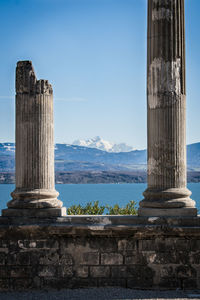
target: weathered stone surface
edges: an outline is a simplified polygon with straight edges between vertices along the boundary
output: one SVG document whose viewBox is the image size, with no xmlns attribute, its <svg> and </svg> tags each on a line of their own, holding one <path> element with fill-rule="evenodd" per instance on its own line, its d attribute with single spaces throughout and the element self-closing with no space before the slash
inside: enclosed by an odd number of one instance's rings
<svg viewBox="0 0 200 300">
<path fill-rule="evenodd" d="M 127 286 L 127 284 L 126 279 L 118 278 L 113 279 L 111 278 L 99 278 L 98 281 L 98 286 L 101 287 L 122 287 L 126 288 Z"/>
<path fill-rule="evenodd" d="M 89 270 L 88 266 L 77 266 L 79 267 L 75 267 L 76 276 L 82 278 L 87 278 L 89 274 L 89 273 L 88 269 Z"/>
<path fill-rule="evenodd" d="M 139 211 L 140 216 L 177 216 L 195 216 L 197 212 L 197 209 L 195 208 L 190 207 L 178 208 L 158 208 L 142 207 L 144 208 L 140 208 Z M 150 202 L 149 205 L 151 205 Z M 165 205 L 164 203 L 163 205 Z"/>
<path fill-rule="evenodd" d="M 112 266 L 111 269 L 111 277 L 114 278 L 128 278 L 128 275 L 127 266 Z"/>
<path fill-rule="evenodd" d="M 79 255 L 78 260 L 80 265 L 99 265 L 99 253 L 89 253 L 85 252 L 87 253 L 79 253 Z"/>
<path fill-rule="evenodd" d="M 196 216 L 197 212 L 194 201 L 190 199 L 191 192 L 186 187 L 186 117 L 185 66 L 185 36 L 184 13 L 184 0 L 148 0 L 148 32 L 147 79 L 148 141 L 148 187 L 144 193 L 145 199 L 140 202 L 140 207 L 138 213 L 141 216 Z"/>
<path fill-rule="evenodd" d="M 77 288 L 99 286 L 118 286 L 145 289 L 172 289 L 183 288 L 192 289 L 200 286 L 200 261 L 199 257 L 200 233 L 200 218 L 153 218 L 129 217 L 126 226 L 125 215 L 117 225 L 116 218 L 109 216 L 109 225 L 101 223 L 106 217 L 88 219 L 88 217 L 81 218 L 82 224 L 78 223 L 81 219 L 77 216 L 72 219 L 68 217 L 43 221 L 33 224 L 22 224 L 22 220 L 17 224 L 12 224 L 13 218 L 9 219 L 4 217 L 0 217 L 0 290 L 45 289 Z M 6 226 L 5 219 L 8 222 Z"/>
<path fill-rule="evenodd" d="M 107 266 L 91 266 L 90 269 L 90 276 L 93 277 L 107 278 L 108 277 L 109 279 L 110 275 L 110 268 Z"/>
<path fill-rule="evenodd" d="M 59 217 L 66 216 L 66 208 L 64 207 L 60 207 L 62 208 L 42 208 L 44 209 L 38 208 L 22 208 L 18 209 L 14 208 L 4 209 L 2 211 L 2 216 L 13 217 L 33 217 L 42 218 L 55 217 Z"/>
<path fill-rule="evenodd" d="M 103 253 L 101 256 L 101 264 L 104 265 L 119 265 L 123 264 L 123 256 L 121 254 L 117 253 Z"/>
<path fill-rule="evenodd" d="M 68 265 L 62 265 L 58 267 L 58 271 L 57 276 L 62 278 L 66 278 L 66 277 L 68 278 L 73 276 L 73 267 Z"/>
<path fill-rule="evenodd" d="M 31 61 L 18 61 L 16 71 L 16 188 L 11 194 L 13 199 L 7 203 L 8 209 L 3 211 L 3 216 L 20 217 L 30 217 L 37 216 L 41 217 L 62 216 L 66 215 L 66 211 L 62 208 L 62 202 L 57 199 L 59 193 L 55 190 L 54 175 L 54 134 L 53 111 L 53 92 L 52 87 L 47 80 L 37 80 Z"/>
</svg>

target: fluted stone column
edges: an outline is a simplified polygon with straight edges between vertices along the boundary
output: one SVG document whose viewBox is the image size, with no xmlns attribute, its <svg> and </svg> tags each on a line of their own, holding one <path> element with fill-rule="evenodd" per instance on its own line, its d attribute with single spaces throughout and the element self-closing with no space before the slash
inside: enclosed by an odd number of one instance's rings
<svg viewBox="0 0 200 300">
<path fill-rule="evenodd" d="M 47 80 L 37 80 L 34 71 L 31 61 L 21 61 L 17 63 L 16 74 L 16 188 L 11 194 L 13 199 L 7 203 L 8 209 L 3 210 L 2 213 L 5 216 L 39 216 L 44 217 L 61 216 L 66 214 L 66 209 L 62 207 L 62 202 L 56 198 L 60 194 L 55 190 L 54 175 L 54 133 L 53 110 L 53 94 L 52 87 Z"/>
<path fill-rule="evenodd" d="M 148 0 L 148 39 L 147 78 L 147 93 L 148 119 L 147 123 L 148 129 L 148 187 L 144 193 L 144 200 L 140 202 L 139 215 L 144 216 L 195 216 L 197 212 L 194 201 L 190 197 L 191 193 L 186 187 L 186 103 L 185 80 L 185 36 L 184 13 L 184 0 Z"/>
</svg>

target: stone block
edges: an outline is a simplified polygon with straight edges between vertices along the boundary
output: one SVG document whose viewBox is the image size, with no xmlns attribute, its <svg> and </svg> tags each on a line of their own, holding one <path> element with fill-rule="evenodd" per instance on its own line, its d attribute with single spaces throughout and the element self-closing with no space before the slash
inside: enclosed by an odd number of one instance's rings
<svg viewBox="0 0 200 300">
<path fill-rule="evenodd" d="M 29 290 L 34 288 L 34 285 L 32 279 L 26 278 L 20 279 L 22 278 L 11 278 L 9 284 L 9 290 L 17 290 L 15 291 Z"/>
<path fill-rule="evenodd" d="M 13 266 L 11 267 L 10 268 L 10 277 L 13 278 L 31 278 L 33 275 L 33 267 L 27 267 L 17 266 Z"/>
<path fill-rule="evenodd" d="M 155 251 L 155 240 L 153 239 L 151 240 L 140 240 L 138 241 L 138 245 L 139 251 Z"/>
<path fill-rule="evenodd" d="M 16 253 L 14 253 L 10 251 L 10 252 L 7 256 L 7 264 L 8 266 L 12 265 L 16 265 Z"/>
<path fill-rule="evenodd" d="M 98 252 L 103 246 L 104 242 L 98 237 L 91 238 L 86 236 L 81 236 L 83 237 L 77 236 L 76 238 L 68 236 L 67 239 L 61 238 L 60 241 L 60 248 L 61 254 L 68 253 L 72 253 L 74 254 L 76 252 L 80 253 L 81 252 L 90 252 L 90 253 L 94 252 Z M 98 243 L 99 241 L 99 245 Z M 98 244 L 98 248 L 97 246 Z"/>
<path fill-rule="evenodd" d="M 57 240 L 51 239 L 47 239 L 49 240 L 44 241 L 44 246 L 42 248 L 53 249 L 56 248 L 54 249 L 59 249 L 59 242 Z"/>
<path fill-rule="evenodd" d="M 134 289 L 152 289 L 153 285 L 153 280 L 151 279 L 140 279 L 136 278 L 134 279 L 128 278 L 127 281 L 127 288 Z"/>
<path fill-rule="evenodd" d="M 16 252 L 14 253 L 10 251 L 10 252 L 6 257 L 7 259 L 6 264 L 9 265 L 15 265 L 26 266 L 30 265 L 30 252 L 20 252 L 16 250 Z"/>
<path fill-rule="evenodd" d="M 189 260 L 189 255 L 183 252 L 179 252 L 173 251 L 171 253 L 165 252 L 142 252 L 142 255 L 145 256 L 147 263 L 154 264 L 158 264 L 162 265 L 169 264 L 178 264 L 180 263 L 187 264 Z"/>
<path fill-rule="evenodd" d="M 110 268 L 107 266 L 91 266 L 90 269 L 90 276 L 96 278 L 101 277 L 105 278 L 110 276 Z"/>
<path fill-rule="evenodd" d="M 21 253 L 17 253 L 16 256 L 16 264 L 22 266 L 26 266 L 30 265 L 30 254 L 31 256 L 30 252 L 19 252 Z"/>
<path fill-rule="evenodd" d="M 174 266 L 170 266 L 162 265 L 160 267 L 160 278 L 171 277 L 175 277 L 175 275 Z"/>
<path fill-rule="evenodd" d="M 127 266 L 127 287 L 130 288 L 137 288 L 148 289 L 152 289 L 152 288 L 154 284 L 155 271 L 149 267 L 145 267 L 137 265 L 133 266 L 134 267 Z"/>
<path fill-rule="evenodd" d="M 186 265 L 179 265 L 179 266 L 175 268 L 175 270 L 177 278 L 196 278 L 197 276 L 197 272 L 193 267 Z"/>
<path fill-rule="evenodd" d="M 200 239 L 196 238 L 198 239 L 190 239 L 190 251 L 197 251 L 195 250 L 200 249 Z"/>
<path fill-rule="evenodd" d="M 41 208 L 43 209 L 38 208 L 34 209 L 35 208 L 29 208 L 27 209 L 23 208 L 17 209 L 12 208 L 4 209 L 2 211 L 2 216 L 7 217 L 15 217 L 13 218 L 19 217 L 23 218 L 24 217 L 33 217 L 42 218 L 61 217 L 66 216 L 66 208 L 64 207 L 60 208 Z"/>
<path fill-rule="evenodd" d="M 182 289 L 182 282 L 175 277 L 165 277 L 161 278 L 161 279 L 159 283 L 158 288 L 165 289 Z"/>
<path fill-rule="evenodd" d="M 0 266 L 0 279 L 10 278 L 10 271 L 8 267 L 9 266 Z"/>
<path fill-rule="evenodd" d="M 148 266 L 135 265 L 133 266 L 127 266 L 127 278 L 133 277 L 131 278 L 137 279 L 143 281 L 148 280 L 146 281 L 152 280 L 152 283 L 155 275 L 155 273 L 154 269 Z"/>
<path fill-rule="evenodd" d="M 128 276 L 127 270 L 127 266 L 112 266 L 111 269 L 111 277 L 114 278 L 127 278 Z"/>
<path fill-rule="evenodd" d="M 191 264 L 195 264 L 199 265 L 200 263 L 200 251 L 195 251 L 197 252 L 190 252 L 189 257 L 190 255 L 189 259 Z"/>
<path fill-rule="evenodd" d="M 98 281 L 98 286 L 101 287 L 122 287 L 126 288 L 126 279 L 118 278 L 99 278 Z"/>
<path fill-rule="evenodd" d="M 82 288 L 97 287 L 98 284 L 97 279 L 97 278 L 62 278 L 44 278 L 42 285 L 43 290 L 44 289 L 53 290 L 51 289 L 58 290 L 69 288 L 71 289 L 72 288 Z"/>
<path fill-rule="evenodd" d="M 50 265 L 48 266 L 38 266 L 38 276 L 41 277 L 54 277 L 56 274 L 56 270 L 55 266 Z"/>
<path fill-rule="evenodd" d="M 146 265 L 147 263 L 147 259 L 145 255 L 144 256 L 142 252 L 137 252 L 133 253 L 135 252 L 131 253 L 134 255 L 125 255 L 125 264 L 128 265 L 133 265 L 137 264 Z"/>
<path fill-rule="evenodd" d="M 184 217 L 193 217 L 197 216 L 197 209 L 195 208 L 189 207 L 179 208 L 175 208 L 171 209 L 167 208 L 145 208 L 144 207 L 138 209 L 138 214 L 139 216 L 156 217 L 161 217 L 159 216 L 168 217 L 179 217 L 177 216 Z"/>
<path fill-rule="evenodd" d="M 6 255 L 9 251 L 9 248 L 0 248 L 0 253 L 5 253 Z"/>
<path fill-rule="evenodd" d="M 61 265 L 63 266 L 58 266 L 58 277 L 72 277 L 73 275 L 73 267 L 69 265 Z"/>
<path fill-rule="evenodd" d="M 50 239 L 46 240 L 37 240 L 36 245 L 37 248 L 46 249 L 59 249 L 59 245 L 58 241 Z"/>
<path fill-rule="evenodd" d="M 186 238 L 182 239 L 183 238 L 175 238 L 171 239 L 173 238 L 169 239 L 168 241 L 168 238 L 165 242 L 166 244 L 166 248 L 170 250 L 170 249 L 178 251 L 190 251 L 191 247 L 191 240 Z"/>
<path fill-rule="evenodd" d="M 97 278 L 93 278 L 89 277 L 91 278 L 82 278 L 74 279 L 73 282 L 73 287 L 76 288 L 86 288 L 90 287 L 88 288 L 97 287 L 98 285 L 98 280 Z"/>
<path fill-rule="evenodd" d="M 174 252 L 176 260 L 176 264 L 190 265 L 188 264 L 190 264 L 189 259 L 190 261 L 190 256 L 188 251 L 187 250 L 187 249 L 184 250 L 183 248 L 182 251 L 177 251 L 175 250 Z"/>
<path fill-rule="evenodd" d="M 197 273 L 197 276 L 195 277 L 200 278 L 200 265 L 192 265 L 192 267 L 194 267 Z"/>
<path fill-rule="evenodd" d="M 6 256 L 7 257 L 5 252 L 0 252 L 0 265 L 5 265 L 6 260 Z"/>
<path fill-rule="evenodd" d="M 0 291 L 5 291 L 9 290 L 9 279 L 0 279 Z"/>
<path fill-rule="evenodd" d="M 197 287 L 197 278 L 187 278 L 189 279 L 184 279 L 182 283 L 182 288 L 188 290 L 196 289 Z"/>
<path fill-rule="evenodd" d="M 47 256 L 48 256 L 48 252 L 46 250 L 40 249 L 41 250 L 37 249 L 36 249 L 29 251 L 30 255 L 30 264 L 33 265 L 39 265 L 41 257 L 42 259 Z"/>
<path fill-rule="evenodd" d="M 89 277 L 88 276 L 88 268 L 89 270 L 88 266 L 74 266 L 76 277 L 85 278 Z"/>
<path fill-rule="evenodd" d="M 118 240 L 117 238 L 113 238 L 101 237 L 94 237 L 93 239 L 89 239 L 89 244 L 91 251 L 93 250 L 94 252 L 97 248 L 100 252 L 117 252 L 118 248 Z"/>
<path fill-rule="evenodd" d="M 73 262 L 72 255 L 66 253 L 62 255 L 61 255 L 58 261 L 57 262 L 58 264 L 63 265 L 73 265 Z"/>
<path fill-rule="evenodd" d="M 52 252 L 48 251 L 50 252 L 45 252 L 45 255 L 41 256 L 39 260 L 39 264 L 42 265 L 55 265 L 59 264 L 59 254 L 56 252 Z"/>
<path fill-rule="evenodd" d="M 91 252 L 93 253 L 79 253 L 79 257 L 77 259 L 77 263 L 78 261 L 80 265 L 99 265 L 99 253 L 95 253 Z"/>
<path fill-rule="evenodd" d="M 131 239 L 120 239 L 118 242 L 118 250 L 121 251 L 130 251 L 128 250 L 132 251 L 137 250 L 138 244 L 137 240 Z"/>
<path fill-rule="evenodd" d="M 0 239 L 0 248 L 7 248 L 9 244 L 10 241 L 8 240 Z"/>
<path fill-rule="evenodd" d="M 33 279 L 33 288 L 36 289 L 41 289 L 42 285 L 42 283 L 43 277 L 40 278 L 39 276 L 33 276 L 32 281 Z"/>
<path fill-rule="evenodd" d="M 69 283 L 71 288 L 86 288 L 97 287 L 98 285 L 98 278 L 93 278 L 89 277 L 91 278 L 72 278 Z"/>
<path fill-rule="evenodd" d="M 101 264 L 104 265 L 119 265 L 123 264 L 123 255 L 122 255 L 118 253 L 102 253 L 101 256 Z"/>
<path fill-rule="evenodd" d="M 170 252 L 175 250 L 178 251 L 182 251 L 188 249 L 189 252 L 191 244 L 190 246 L 191 241 L 184 238 L 175 237 L 171 238 L 164 238 L 166 239 L 161 238 L 157 238 L 150 240 L 143 240 L 139 241 L 139 249 L 142 251 L 149 251 L 166 252 Z"/>
</svg>

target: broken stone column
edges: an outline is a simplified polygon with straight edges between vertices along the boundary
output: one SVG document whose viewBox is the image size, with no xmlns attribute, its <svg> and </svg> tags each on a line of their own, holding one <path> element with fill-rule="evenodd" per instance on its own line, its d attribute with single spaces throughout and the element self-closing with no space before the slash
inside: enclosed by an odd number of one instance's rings
<svg viewBox="0 0 200 300">
<path fill-rule="evenodd" d="M 62 208 L 62 202 L 57 199 L 59 193 L 55 190 L 54 173 L 54 133 L 53 110 L 53 94 L 52 87 L 47 80 L 37 80 L 31 61 L 21 61 L 17 63 L 16 74 L 16 188 L 11 194 L 13 199 L 7 203 L 8 208 L 2 211 L 3 216 L 52 217 L 61 216 L 66 214 L 66 208 Z"/>
<path fill-rule="evenodd" d="M 144 193 L 144 200 L 140 202 L 139 216 L 195 216 L 197 212 L 194 201 L 190 197 L 191 193 L 186 187 L 186 103 L 185 80 L 185 36 L 184 13 L 184 0 L 148 0 L 148 37 L 147 78 L 147 93 L 148 119 L 147 123 L 148 129 L 148 187 Z"/>
</svg>

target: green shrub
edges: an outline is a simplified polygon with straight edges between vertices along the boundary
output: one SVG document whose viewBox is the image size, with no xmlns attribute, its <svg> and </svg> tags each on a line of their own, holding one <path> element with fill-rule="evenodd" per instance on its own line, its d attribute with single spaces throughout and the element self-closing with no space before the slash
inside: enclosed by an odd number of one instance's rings
<svg viewBox="0 0 200 300">
<path fill-rule="evenodd" d="M 131 201 L 124 207 L 119 207 L 118 203 L 113 206 L 108 205 L 104 206 L 103 205 L 99 206 L 99 201 L 95 201 L 94 203 L 90 202 L 83 206 L 79 204 L 80 205 L 73 205 L 67 209 L 67 214 L 70 215 L 101 215 L 105 213 L 105 210 L 107 210 L 106 215 L 137 215 L 137 212 L 136 205 L 135 201 Z"/>
<path fill-rule="evenodd" d="M 73 205 L 67 209 L 67 214 L 70 215 L 102 215 L 105 209 L 105 206 L 99 206 L 99 201 L 95 201 L 93 205 L 92 202 L 87 203 L 85 206 L 80 205 Z"/>
<path fill-rule="evenodd" d="M 135 201 L 131 201 L 124 207 L 119 207 L 118 203 L 117 205 L 116 203 L 113 207 L 108 205 L 105 207 L 108 209 L 108 213 L 106 214 L 111 215 L 137 215 L 137 212 L 136 205 Z"/>
</svg>

